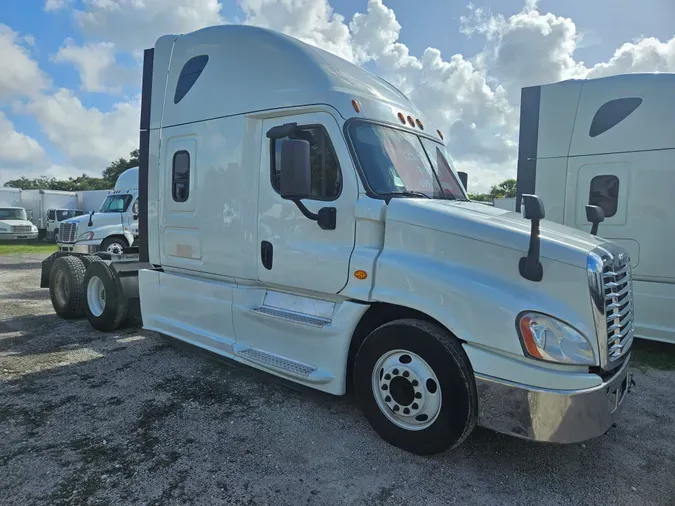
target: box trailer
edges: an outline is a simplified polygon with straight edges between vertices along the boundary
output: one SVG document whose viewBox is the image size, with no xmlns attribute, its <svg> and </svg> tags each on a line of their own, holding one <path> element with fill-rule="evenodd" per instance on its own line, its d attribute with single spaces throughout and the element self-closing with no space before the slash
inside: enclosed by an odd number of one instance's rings
<svg viewBox="0 0 675 506">
<path fill-rule="evenodd" d="M 15 188 L 0 188 L 0 206 L 7 207 L 21 207 L 21 189 Z"/>
<path fill-rule="evenodd" d="M 616 292 L 631 295 L 629 258 L 625 249 L 606 239 L 547 221 L 541 199 L 528 193 L 523 214 L 470 202 L 440 135 L 420 110 L 391 84 L 340 58 L 283 34 L 252 26 L 224 25 L 159 38 L 153 48 L 144 51 L 138 182 L 138 243 L 119 254 L 56 252 L 42 263 L 41 287 L 48 287 L 55 312 L 65 318 L 86 317 L 93 327 L 108 331 L 124 325 L 131 307 L 140 311 L 143 328 L 178 338 L 246 365 L 337 396 L 353 388 L 364 416 L 379 435 L 391 444 L 418 454 L 436 453 L 458 446 L 477 425 L 530 440 L 565 443 L 582 441 L 603 434 L 617 421 L 626 397 L 632 336 L 608 342 L 608 308 Z"/>
</svg>

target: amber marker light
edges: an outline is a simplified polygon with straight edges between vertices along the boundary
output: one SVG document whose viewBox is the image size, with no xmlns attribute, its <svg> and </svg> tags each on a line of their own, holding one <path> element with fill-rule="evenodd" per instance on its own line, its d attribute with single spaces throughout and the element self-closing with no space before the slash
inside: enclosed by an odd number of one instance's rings
<svg viewBox="0 0 675 506">
<path fill-rule="evenodd" d="M 366 271 L 362 270 L 356 270 L 354 273 L 354 275 L 357 279 L 361 280 L 365 280 L 367 277 L 368 276 Z"/>
<path fill-rule="evenodd" d="M 357 113 L 360 113 L 360 106 L 359 102 L 355 99 L 354 98 L 351 102 L 354 109 Z"/>
</svg>

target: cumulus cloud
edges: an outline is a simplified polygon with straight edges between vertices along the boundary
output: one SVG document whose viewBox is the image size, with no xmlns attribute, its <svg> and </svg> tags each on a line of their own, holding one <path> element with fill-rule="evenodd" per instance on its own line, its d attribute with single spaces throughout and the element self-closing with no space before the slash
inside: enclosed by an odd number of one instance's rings
<svg viewBox="0 0 675 506">
<path fill-rule="evenodd" d="M 588 67 L 575 56 L 582 38 L 573 19 L 541 11 L 536 0 L 524 0 L 522 10 L 508 17 L 471 4 L 461 22 L 461 33 L 481 40 L 484 48 L 475 55 L 443 54 L 433 46 L 416 55 L 400 40 L 401 22 L 383 0 L 368 0 L 366 7 L 349 19 L 335 11 L 329 0 L 238 0 L 245 23 L 279 30 L 359 64 L 367 64 L 411 98 L 443 132 L 459 169 L 469 171 L 472 191 L 482 191 L 516 173 L 520 89 L 524 86 L 554 82 L 571 78 L 596 77 L 629 72 L 675 71 L 675 38 L 664 42 L 650 37 L 624 43 L 607 61 Z M 183 33 L 224 21 L 219 0 L 85 0 L 70 10 L 85 40 L 81 46 L 68 40 L 55 56 L 56 61 L 73 63 L 79 70 L 82 91 L 117 92 L 127 82 L 138 82 L 138 76 L 118 64 L 119 51 L 135 55 L 165 33 Z M 36 117 L 44 133 L 76 167 L 90 167 L 95 174 L 114 157 L 126 155 L 137 144 L 138 100 L 121 101 L 109 112 L 85 108 L 71 89 L 48 93 L 49 82 L 31 59 L 28 44 L 9 29 L 0 27 L 1 66 L 16 69 L 0 73 L 0 99 L 25 94 L 32 98 L 25 110 Z M 45 10 L 66 7 L 71 0 L 47 0 Z"/>
<path fill-rule="evenodd" d="M 76 22 L 86 37 L 94 41 L 113 42 L 119 49 L 135 52 L 152 47 L 159 36 L 166 34 L 179 34 L 195 30 L 206 26 L 225 22 L 220 14 L 221 4 L 218 0 L 192 0 L 188 2 L 180 0 L 89 0 L 82 5 L 82 9 L 76 9 L 74 13 Z"/>
<path fill-rule="evenodd" d="M 45 163 L 47 159 L 45 151 L 42 147 L 35 139 L 15 130 L 14 124 L 0 110 L 0 167 L 6 170 L 18 169 L 22 170 L 32 165 Z"/>
<path fill-rule="evenodd" d="M 0 24 L 0 105 L 5 101 L 17 97 L 33 97 L 50 85 L 49 79 L 39 68 L 37 62 L 31 57 L 30 50 L 32 36 L 21 37 L 8 26 Z"/>
<path fill-rule="evenodd" d="M 42 131 L 47 137 L 67 158 L 78 171 L 90 174 L 98 174 L 113 160 L 121 156 L 127 156 L 138 144 L 138 131 L 140 108 L 140 97 L 116 103 L 110 112 L 102 112 L 95 108 L 86 108 L 70 89 L 59 89 L 54 94 L 41 96 L 25 106 L 25 111 L 36 118 Z"/>
<path fill-rule="evenodd" d="M 78 69 L 80 77 L 80 89 L 84 91 L 116 93 L 120 91 L 124 85 L 138 83 L 140 76 L 140 67 L 133 68 L 117 65 L 115 44 L 108 42 L 93 43 L 80 46 L 75 44 L 68 38 L 53 58 L 53 61 L 71 63 Z"/>
<path fill-rule="evenodd" d="M 73 0 L 46 0 L 44 7 L 44 11 L 57 11 L 66 8 Z"/>
</svg>

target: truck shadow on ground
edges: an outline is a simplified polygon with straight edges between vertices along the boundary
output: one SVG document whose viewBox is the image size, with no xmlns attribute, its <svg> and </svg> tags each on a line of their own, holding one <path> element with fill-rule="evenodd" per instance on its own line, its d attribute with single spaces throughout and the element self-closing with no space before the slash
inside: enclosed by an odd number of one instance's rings
<svg viewBox="0 0 675 506">
<path fill-rule="evenodd" d="M 365 504 L 387 503 L 377 494 L 405 494 L 401 483 L 426 476 L 436 492 L 457 490 L 457 483 L 483 488 L 477 477 L 489 476 L 495 493 L 516 496 L 531 476 L 556 476 L 553 488 L 560 494 L 570 487 L 595 487 L 596 474 L 579 473 L 579 469 L 606 468 L 632 468 L 623 461 L 633 445 L 640 444 L 624 425 L 587 444 L 565 446 L 530 443 L 479 428 L 455 451 L 424 458 L 401 451 L 379 439 L 363 419 L 352 395 L 338 398 L 290 383 L 173 339 L 130 327 L 108 334 L 94 331 L 85 320 L 63 320 L 53 315 L 17 316 L 0 323 L 0 423 L 5 432 L 0 442 L 0 484 L 19 503 L 143 502 L 160 504 L 218 497 L 237 502 L 253 497 L 264 503 L 273 499 L 275 491 L 309 497 L 359 477 Z M 667 453 L 655 451 L 652 459 L 637 461 L 641 474 L 652 474 L 655 480 L 667 480 Z M 37 476 L 29 471 L 38 460 L 45 472 Z M 281 472 L 289 474 L 288 484 L 270 478 Z M 311 471 L 316 477 L 311 482 L 304 477 Z M 382 488 L 381 482 L 400 484 Z M 383 462 L 397 462 L 396 466 L 383 466 Z M 30 490 L 44 491 L 32 496 Z"/>
</svg>

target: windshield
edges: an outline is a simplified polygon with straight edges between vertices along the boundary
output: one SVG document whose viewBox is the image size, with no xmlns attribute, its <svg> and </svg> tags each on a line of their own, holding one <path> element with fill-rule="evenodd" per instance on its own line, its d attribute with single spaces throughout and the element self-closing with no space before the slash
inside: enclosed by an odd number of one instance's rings
<svg viewBox="0 0 675 506">
<path fill-rule="evenodd" d="M 78 210 L 57 210 L 56 213 L 57 221 L 63 221 L 67 219 L 82 215 L 83 213 L 82 211 Z"/>
<path fill-rule="evenodd" d="M 108 196 L 103 203 L 101 207 L 99 212 L 104 213 L 108 213 L 119 212 L 117 213 L 125 212 L 128 206 L 132 199 L 132 195 L 120 195 L 116 195 Z"/>
<path fill-rule="evenodd" d="M 27 220 L 26 211 L 22 208 L 0 208 L 0 220 Z"/>
<path fill-rule="evenodd" d="M 435 142 L 420 138 L 416 135 L 395 129 L 368 123 L 355 123 L 350 128 L 350 135 L 358 158 L 370 188 L 376 193 L 383 196 L 420 196 L 438 199 L 468 200 L 451 168 L 444 146 Z"/>
</svg>

